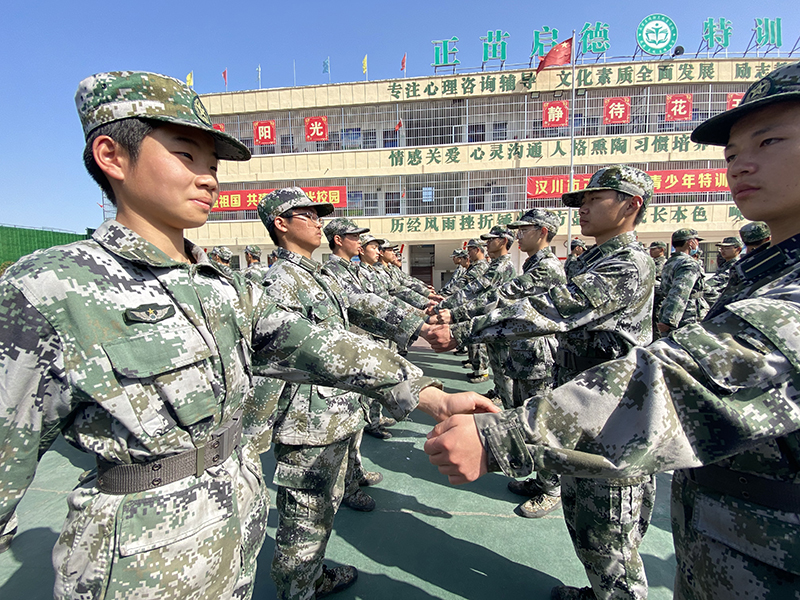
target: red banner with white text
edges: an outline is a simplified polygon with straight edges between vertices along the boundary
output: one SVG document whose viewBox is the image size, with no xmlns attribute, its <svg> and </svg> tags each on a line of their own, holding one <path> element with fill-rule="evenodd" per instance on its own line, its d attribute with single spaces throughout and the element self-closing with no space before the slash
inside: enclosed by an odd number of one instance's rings
<svg viewBox="0 0 800 600">
<path fill-rule="evenodd" d="M 260 200 L 275 189 L 259 189 L 257 190 L 247 190 L 225 191 L 221 192 L 212 212 L 244 210 L 256 210 Z M 332 203 L 336 209 L 347 207 L 346 186 L 329 186 L 327 187 L 314 187 L 302 188 L 311 200 L 322 203 Z"/>
<path fill-rule="evenodd" d="M 712 192 L 724 192 L 729 191 L 726 173 L 726 169 L 701 169 L 697 170 L 679 170 L 647 171 L 654 183 L 654 194 L 666 194 Z M 564 175 L 527 177 L 526 197 L 530 199 L 547 198 L 556 198 L 569 191 L 569 175 Z M 574 176 L 576 191 L 586 188 L 593 174 L 580 174 Z"/>
</svg>

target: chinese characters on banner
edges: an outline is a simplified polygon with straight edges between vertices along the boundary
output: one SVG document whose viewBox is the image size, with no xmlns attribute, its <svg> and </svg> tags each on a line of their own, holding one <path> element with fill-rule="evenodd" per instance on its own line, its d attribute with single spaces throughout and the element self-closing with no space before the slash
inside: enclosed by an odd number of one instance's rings
<svg viewBox="0 0 800 600">
<path fill-rule="evenodd" d="M 547 102 L 543 102 L 542 127 L 561 127 L 569 125 L 569 101 L 563 100 Z"/>
<path fill-rule="evenodd" d="M 276 144 L 276 124 L 275 120 L 269 120 L 265 121 L 253 121 L 253 140 L 255 145 L 272 145 Z"/>
<path fill-rule="evenodd" d="M 256 210 L 260 200 L 275 189 L 259 189 L 257 190 L 245 190 L 225 191 L 221 192 L 212 212 L 243 210 Z M 336 208 L 342 208 L 347 207 L 346 186 L 328 186 L 326 187 L 303 187 L 302 189 L 311 200 L 322 203 L 330 203 Z"/>
<path fill-rule="evenodd" d="M 727 93 L 727 106 L 726 110 L 730 110 L 739 106 L 744 96 L 744 92 L 736 92 L 732 93 Z"/>
<path fill-rule="evenodd" d="M 604 99 L 603 116 L 603 124 L 626 124 L 630 122 L 630 109 L 631 101 L 630 97 L 612 97 Z"/>
<path fill-rule="evenodd" d="M 213 129 L 223 132 L 225 132 L 225 125 L 221 123 L 216 123 L 212 125 Z"/>
<path fill-rule="evenodd" d="M 318 116 L 316 117 L 305 117 L 305 135 L 306 141 L 328 141 L 328 125 L 326 116 Z"/>
<path fill-rule="evenodd" d="M 680 94 L 669 94 L 666 96 L 665 121 L 692 121 L 692 93 L 682 93 Z"/>
<path fill-rule="evenodd" d="M 662 194 L 695 193 L 708 192 L 725 192 L 729 190 L 725 168 L 718 169 L 647 171 L 654 181 L 654 194 Z M 558 197 L 569 191 L 569 175 L 564 175 L 527 177 L 526 195 L 527 199 L 551 198 Z M 581 174 L 574 176 L 576 190 L 584 189 L 590 181 L 592 174 Z"/>
</svg>

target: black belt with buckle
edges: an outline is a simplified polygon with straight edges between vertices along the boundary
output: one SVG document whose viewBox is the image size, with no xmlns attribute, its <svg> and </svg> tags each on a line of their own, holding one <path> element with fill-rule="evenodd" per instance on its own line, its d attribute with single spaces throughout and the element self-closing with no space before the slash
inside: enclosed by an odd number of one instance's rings
<svg viewBox="0 0 800 600">
<path fill-rule="evenodd" d="M 239 409 L 232 418 L 213 432 L 209 441 L 196 449 L 144 463 L 122 464 L 114 464 L 98 459 L 98 471 L 97 486 L 99 490 L 107 494 L 120 495 L 143 492 L 192 476 L 200 477 L 205 469 L 221 464 L 230 457 L 233 452 L 241 443 L 243 425 L 242 420 L 243 411 Z"/>
<path fill-rule="evenodd" d="M 752 474 L 735 471 L 714 465 L 710 465 L 702 467 L 684 470 L 688 477 L 700 486 L 722 494 L 727 495 L 773 509 L 788 512 L 800 512 L 800 484 L 764 478 Z"/>
</svg>

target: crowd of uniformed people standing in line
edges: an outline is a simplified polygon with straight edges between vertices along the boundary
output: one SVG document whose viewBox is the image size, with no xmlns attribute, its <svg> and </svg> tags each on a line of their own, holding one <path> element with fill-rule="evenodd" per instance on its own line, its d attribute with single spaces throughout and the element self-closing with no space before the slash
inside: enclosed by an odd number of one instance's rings
<svg viewBox="0 0 800 600">
<path fill-rule="evenodd" d="M 750 223 L 718 243 L 718 270 L 707 276 L 698 257 L 699 231 L 683 228 L 645 248 L 635 234 L 653 194 L 653 182 L 645 172 L 623 164 L 599 168 L 584 190 L 563 194 L 564 205 L 578 212 L 581 231 L 563 265 L 550 249 L 562 221 L 557 213 L 536 207 L 452 251 L 453 276 L 439 291 L 402 271 L 397 247 L 347 218 L 329 218 L 334 206 L 310 200 L 300 188 L 279 189 L 260 200 L 258 214 L 275 249 L 264 264 L 259 246 L 245 247 L 246 269 L 232 270 L 230 248 L 216 247 L 207 254 L 183 237 L 183 229 L 204 223 L 217 194 L 216 161 L 249 159 L 249 151 L 237 139 L 213 129 L 197 94 L 177 80 L 150 73 L 113 71 L 83 80 L 75 98 L 86 138 L 85 167 L 117 207 L 117 218 L 99 227 L 91 240 L 25 256 L 0 279 L 0 552 L 12 543 L 17 524 L 15 510 L 42 456 L 59 434 L 98 461 L 69 497 L 70 512 L 53 554 L 57 598 L 250 598 L 269 502 L 257 455 L 272 449 L 276 459 L 278 525 L 271 574 L 281 599 L 321 598 L 356 583 L 356 568 L 322 564 L 339 505 L 358 511 L 375 510 L 368 489 L 384 479 L 361 464 L 362 434 L 389 440 L 392 426 L 417 407 L 439 420 L 424 446 L 432 462 L 453 484 L 473 480 L 491 470 L 508 475 L 508 489 L 525 498 L 514 511 L 523 518 L 540 518 L 563 506 L 565 524 L 590 585 L 554 587 L 552 599 L 646 599 L 647 579 L 638 549 L 651 521 L 657 472 L 674 470 L 672 499 L 677 598 L 800 598 L 800 452 L 798 263 L 800 259 L 800 180 L 792 162 L 800 159 L 800 63 L 780 68 L 750 88 L 739 107 L 705 121 L 692 135 L 697 142 L 724 146 L 734 199 Z M 436 351 L 463 354 L 468 383 L 493 382 L 489 399 L 469 391 L 449 394 L 403 357 L 419 336 Z M 518 274 L 508 253 L 515 242 L 527 257 Z M 324 242 L 332 253 L 324 265 L 311 258 Z"/>
</svg>

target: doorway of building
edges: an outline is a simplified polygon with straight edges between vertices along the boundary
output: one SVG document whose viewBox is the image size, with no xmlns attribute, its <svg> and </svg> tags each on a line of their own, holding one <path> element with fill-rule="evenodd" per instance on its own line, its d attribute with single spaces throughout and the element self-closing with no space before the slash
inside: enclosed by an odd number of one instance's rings
<svg viewBox="0 0 800 600">
<path fill-rule="evenodd" d="M 435 262 L 435 246 L 432 244 L 424 245 L 410 245 L 409 259 L 410 263 L 410 274 L 419 279 L 428 285 L 433 285 L 433 270 Z"/>
</svg>

